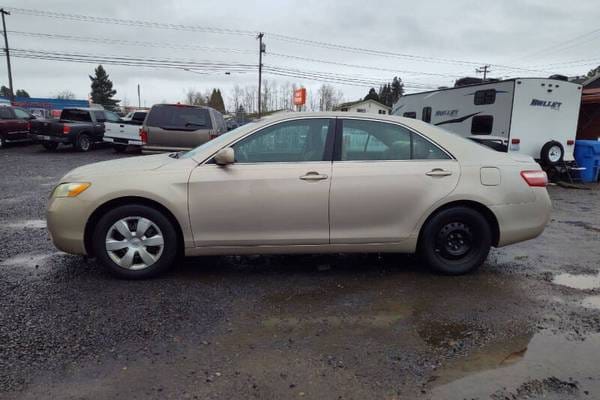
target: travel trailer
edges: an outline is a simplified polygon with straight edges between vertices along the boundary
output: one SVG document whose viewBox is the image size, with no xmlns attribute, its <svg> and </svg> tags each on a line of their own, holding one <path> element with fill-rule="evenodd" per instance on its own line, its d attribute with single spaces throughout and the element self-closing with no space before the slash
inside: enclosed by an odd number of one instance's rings
<svg viewBox="0 0 600 400">
<path fill-rule="evenodd" d="M 573 156 L 582 91 L 581 85 L 558 79 L 544 78 L 516 78 L 508 80 L 489 82 L 405 95 L 393 105 L 392 114 L 406 117 L 419 119 L 480 142 L 490 141 L 490 147 L 507 152 L 518 152 L 529 155 L 546 167 L 570 164 L 575 160 Z"/>
</svg>

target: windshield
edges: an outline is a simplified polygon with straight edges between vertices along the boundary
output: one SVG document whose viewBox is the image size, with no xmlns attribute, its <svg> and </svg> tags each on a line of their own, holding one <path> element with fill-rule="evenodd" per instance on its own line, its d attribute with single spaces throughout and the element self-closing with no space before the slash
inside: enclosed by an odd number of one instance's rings
<svg viewBox="0 0 600 400">
<path fill-rule="evenodd" d="M 214 146 L 218 147 L 227 142 L 233 138 L 239 133 L 241 129 L 247 129 L 247 128 L 255 125 L 260 120 L 256 120 L 225 133 L 212 140 L 209 141 L 181 155 L 180 159 L 181 158 L 194 158 L 194 156 L 200 153 L 205 149 Z"/>
</svg>

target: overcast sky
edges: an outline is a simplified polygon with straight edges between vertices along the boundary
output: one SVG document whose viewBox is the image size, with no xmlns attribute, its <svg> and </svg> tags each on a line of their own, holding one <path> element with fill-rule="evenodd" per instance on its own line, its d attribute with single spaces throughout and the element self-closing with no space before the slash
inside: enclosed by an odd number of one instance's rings
<svg viewBox="0 0 600 400">
<path fill-rule="evenodd" d="M 575 2 L 538 0 L 498 1 L 356 1 L 352 0 L 256 1 L 149 0 L 143 1 L 59 1 L 19 0 L 1 4 L 14 13 L 6 18 L 10 48 L 100 55 L 250 64 L 257 64 L 257 41 L 253 36 L 168 29 L 161 29 L 25 15 L 14 8 L 113 18 L 251 31 L 264 31 L 267 50 L 263 63 L 267 66 L 356 77 L 371 81 L 389 80 L 395 75 L 400 76 L 413 93 L 421 88 L 452 84 L 456 76 L 475 75 L 475 63 L 491 63 L 493 77 L 546 76 L 552 73 L 579 75 L 600 64 L 600 51 L 596 45 L 600 37 L 597 0 L 582 0 Z M 143 106 L 163 101 L 174 102 L 183 100 L 186 90 L 220 88 L 227 102 L 233 85 L 257 85 L 257 73 L 253 71 L 201 75 L 180 69 L 165 69 L 105 65 L 117 91 L 116 97 L 131 105 L 137 102 L 136 85 L 141 84 Z M 96 65 L 56 61 L 36 60 L 13 57 L 14 89 L 25 89 L 34 97 L 52 97 L 62 90 L 71 90 L 79 98 L 87 98 L 90 89 L 88 76 Z M 282 40 L 272 34 L 400 54 L 405 56 L 378 55 L 305 45 Z M 353 84 L 333 84 L 344 92 L 345 100 L 354 100 L 365 95 L 369 88 Z M 27 35 L 34 33 L 110 39 L 124 42 L 110 44 Z M 294 82 L 315 91 L 322 81 L 266 75 L 263 79 Z M 376 68 L 366 69 L 281 57 L 285 55 Z M 6 64 L 0 61 L 0 83 L 7 84 Z M 154 45 L 133 46 L 132 41 L 150 42 Z"/>
</svg>

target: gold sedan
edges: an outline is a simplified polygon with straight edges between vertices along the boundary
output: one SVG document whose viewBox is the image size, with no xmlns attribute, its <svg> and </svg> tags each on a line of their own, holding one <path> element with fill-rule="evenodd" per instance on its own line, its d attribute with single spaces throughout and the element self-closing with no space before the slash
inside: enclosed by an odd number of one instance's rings
<svg viewBox="0 0 600 400">
<path fill-rule="evenodd" d="M 136 157 L 86 165 L 68 173 L 52 193 L 47 212 L 48 227 L 56 247 L 68 253 L 92 256 L 116 275 L 127 278 L 144 278 L 156 275 L 170 267 L 179 255 L 209 255 L 299 253 L 377 252 L 419 253 L 426 264 L 436 271 L 448 274 L 463 274 L 483 264 L 491 246 L 502 246 L 536 237 L 542 232 L 549 218 L 551 205 L 546 189 L 547 177 L 536 162 L 527 156 L 497 152 L 424 122 L 392 116 L 344 113 L 287 113 L 266 118 L 231 131 L 189 152 Z"/>
</svg>

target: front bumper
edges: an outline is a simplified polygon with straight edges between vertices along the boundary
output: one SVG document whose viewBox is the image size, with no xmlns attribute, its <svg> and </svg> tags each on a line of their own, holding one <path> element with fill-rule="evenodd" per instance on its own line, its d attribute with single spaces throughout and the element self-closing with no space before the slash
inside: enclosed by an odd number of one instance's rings
<svg viewBox="0 0 600 400">
<path fill-rule="evenodd" d="M 29 138 L 34 141 L 39 142 L 49 142 L 66 143 L 70 143 L 70 139 L 67 137 L 50 136 L 46 135 L 33 134 L 29 134 Z"/>
<path fill-rule="evenodd" d="M 490 207 L 498 220 L 500 235 L 498 247 L 535 238 L 541 234 L 545 228 L 550 218 L 552 206 L 548 191 L 544 188 L 535 188 L 535 201 L 531 202 L 515 204 L 509 204 Z"/>
<path fill-rule="evenodd" d="M 65 198 L 51 198 L 47 210 L 47 226 L 52 240 L 54 244 L 58 249 L 68 253 L 86 255 L 84 237 L 86 224 L 90 216 L 86 202 L 77 197 L 71 198 L 67 197 Z"/>
</svg>

